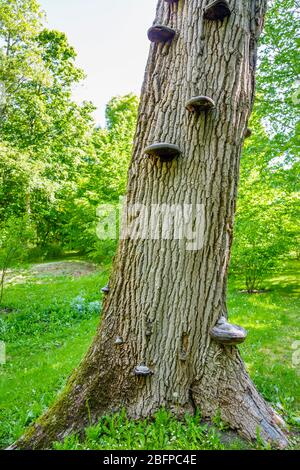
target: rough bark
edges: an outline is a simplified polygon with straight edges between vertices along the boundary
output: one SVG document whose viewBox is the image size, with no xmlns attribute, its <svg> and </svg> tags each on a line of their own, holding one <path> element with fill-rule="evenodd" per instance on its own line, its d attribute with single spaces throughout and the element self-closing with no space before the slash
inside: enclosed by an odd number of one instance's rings
<svg viewBox="0 0 300 470">
<path fill-rule="evenodd" d="M 231 0 L 232 15 L 222 22 L 203 20 L 203 8 L 207 0 L 179 0 L 178 5 L 159 0 L 155 22 L 168 25 L 176 30 L 175 40 L 168 44 L 152 44 L 142 92 L 136 136 L 128 183 L 128 202 L 145 204 L 203 204 L 205 224 L 202 250 L 187 250 L 185 242 L 174 240 L 142 240 L 126 239 L 121 241 L 110 281 L 110 292 L 105 303 L 102 321 L 95 339 L 87 355 L 71 378 L 65 390 L 56 403 L 27 433 L 18 443 L 19 448 L 42 448 L 91 422 L 95 422 L 104 414 L 125 408 L 131 418 L 148 417 L 164 406 L 178 414 L 192 412 L 199 407 L 204 417 L 213 417 L 217 412 L 233 428 L 248 439 L 256 439 L 258 428 L 262 438 L 283 447 L 287 444 L 280 419 L 264 401 L 250 380 L 236 347 L 219 345 L 213 341 L 208 333 L 222 315 L 227 316 L 226 298 L 227 278 L 239 174 L 240 156 L 253 103 L 258 38 L 261 33 L 267 0 Z M 179 158 L 167 163 L 145 157 L 143 149 L 156 142 L 168 142 L 178 145 L 182 152 Z M 191 96 L 204 95 L 212 98 L 216 104 L 215 110 L 199 115 L 189 113 L 184 106 Z M 132 371 L 140 363 L 144 363 L 154 372 L 150 377 L 137 377 Z M 116 337 L 123 337 L 123 344 L 115 344 Z"/>
</svg>

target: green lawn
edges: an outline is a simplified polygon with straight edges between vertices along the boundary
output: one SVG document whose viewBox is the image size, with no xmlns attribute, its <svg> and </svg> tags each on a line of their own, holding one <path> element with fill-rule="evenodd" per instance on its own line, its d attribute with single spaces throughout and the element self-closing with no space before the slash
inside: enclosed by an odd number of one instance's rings
<svg viewBox="0 0 300 470">
<path fill-rule="evenodd" d="M 95 309 L 88 310 L 89 305 L 93 306 L 93 302 L 99 302 L 101 286 L 105 285 L 107 277 L 107 270 L 79 278 L 55 276 L 29 278 L 27 282 L 9 286 L 5 292 L 5 305 L 19 313 L 12 313 L 0 321 L 0 339 L 6 339 L 7 363 L 0 367 L 0 447 L 6 446 L 13 441 L 21 434 L 25 427 L 44 411 L 64 384 L 72 369 L 78 364 L 88 347 L 95 332 L 99 319 L 99 306 L 95 305 Z M 3 331 L 4 325 L 8 326 L 7 331 Z"/>
<path fill-rule="evenodd" d="M 0 448 L 12 443 L 34 419 L 44 411 L 62 387 L 73 368 L 78 364 L 94 335 L 99 318 L 99 290 L 108 277 L 108 268 L 79 278 L 68 276 L 31 276 L 8 286 L 5 292 L 5 305 L 14 312 L 0 318 L 0 339 L 5 339 L 7 346 L 7 363 L 0 368 Z M 299 407 L 300 395 L 299 385 L 300 365 L 293 364 L 294 342 L 299 339 L 300 283 L 299 263 L 292 263 L 282 274 L 274 277 L 267 282 L 268 292 L 254 295 L 240 293 L 239 279 L 231 279 L 229 293 L 229 306 L 231 320 L 246 327 L 249 331 L 249 338 L 241 350 L 252 377 L 261 392 L 279 410 L 294 429 L 300 422 Z M 221 429 L 225 426 L 216 419 L 213 427 L 208 427 L 201 422 L 200 416 L 188 417 L 180 423 L 162 409 L 154 421 L 133 423 L 123 415 L 103 418 L 98 426 L 86 430 L 86 439 L 82 442 L 75 436 L 69 437 L 63 445 L 57 443 L 56 448 L 113 449 L 211 449 L 240 448 L 244 445 L 237 439 L 226 445 L 217 428 Z"/>
<path fill-rule="evenodd" d="M 265 293 L 252 295 L 239 293 L 239 282 L 231 282 L 229 294 L 229 310 L 232 321 L 244 326 L 250 332 L 247 340 L 240 348 L 251 376 L 257 386 L 266 399 L 278 407 L 278 411 L 284 410 L 291 425 L 299 420 L 300 398 L 300 365 L 293 364 L 296 342 L 300 340 L 299 322 L 300 318 L 300 263 L 291 263 L 281 275 L 274 276 L 265 283 L 266 287 L 269 291 Z"/>
</svg>

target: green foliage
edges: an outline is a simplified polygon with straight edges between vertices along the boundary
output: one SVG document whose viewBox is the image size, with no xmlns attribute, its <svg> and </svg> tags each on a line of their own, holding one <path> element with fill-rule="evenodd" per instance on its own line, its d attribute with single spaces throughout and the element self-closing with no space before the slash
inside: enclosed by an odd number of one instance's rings
<svg viewBox="0 0 300 470">
<path fill-rule="evenodd" d="M 250 373 L 252 379 L 266 400 L 270 402 L 280 413 L 284 412 L 285 418 L 289 424 L 294 425 L 300 409 L 299 366 L 292 364 L 293 344 L 300 339 L 298 326 L 300 305 L 299 262 L 290 261 L 280 273 L 273 273 L 271 277 L 265 280 L 266 292 L 250 296 L 239 291 L 243 284 L 243 278 L 230 278 L 229 306 L 230 320 L 234 323 L 242 325 L 248 332 L 247 340 L 240 348 L 244 360 Z"/>
<path fill-rule="evenodd" d="M 51 403 L 73 369 L 80 361 L 95 334 L 101 307 L 99 300 L 100 287 L 106 284 L 108 272 L 104 270 L 80 277 L 57 275 L 47 271 L 47 263 L 41 274 L 27 269 L 17 270 L 13 280 L 6 285 L 5 292 L 6 304 L 12 313 L 0 316 L 0 340 L 5 341 L 7 348 L 7 363 L 0 367 L 0 447 L 4 447 L 22 433 L 25 427 L 44 412 L 47 406 Z M 66 260 L 63 265 L 69 265 Z"/>
<path fill-rule="evenodd" d="M 60 245 L 64 248 L 90 253 L 95 257 L 106 249 L 96 236 L 96 208 L 102 202 L 117 202 L 119 197 L 125 193 L 127 168 L 130 158 L 138 104 L 137 98 L 132 95 L 113 98 L 106 109 L 107 129 L 95 128 L 92 116 L 93 107 L 89 102 L 78 106 L 72 99 L 72 87 L 83 79 L 83 72 L 75 66 L 76 53 L 63 32 L 46 30 L 43 25 L 44 17 L 36 0 L 21 0 L 17 1 L 3 0 L 0 9 L 0 80 L 5 96 L 0 115 L 0 222 L 13 215 L 19 217 L 30 215 L 31 224 L 36 233 L 36 244 L 47 254 L 49 246 Z"/>
<path fill-rule="evenodd" d="M 114 98 L 108 103 L 106 111 L 107 129 L 95 129 L 92 136 L 94 152 L 82 167 L 80 173 L 80 178 L 78 182 L 77 193 L 65 204 L 64 213 L 65 221 L 62 233 L 65 243 L 71 248 L 87 253 L 93 258 L 103 262 L 107 256 L 113 257 L 116 247 L 116 241 L 102 241 L 97 238 L 96 231 L 98 220 L 96 216 L 97 208 L 102 204 L 110 204 L 117 207 L 119 203 L 119 198 L 126 193 L 127 172 L 130 159 L 137 115 L 138 101 L 134 95 L 127 95 L 123 97 Z"/>
<path fill-rule="evenodd" d="M 159 450 L 225 450 L 225 445 L 221 443 L 220 436 L 216 430 L 203 423 L 199 414 L 195 416 L 185 415 L 181 422 L 163 409 L 155 415 L 153 419 L 147 419 L 136 422 L 127 418 L 125 412 L 102 418 L 98 425 L 90 427 L 85 430 L 85 436 L 82 441 L 77 435 L 68 437 L 63 444 L 57 442 L 54 446 L 54 449 L 59 450 Z M 242 445 L 237 440 L 232 446 Z"/>
<path fill-rule="evenodd" d="M 93 317 L 98 317 L 101 310 L 101 303 L 97 300 L 89 301 L 84 297 L 79 295 L 70 302 L 62 299 L 47 306 L 35 306 L 34 310 L 31 306 L 25 304 L 21 312 L 7 318 L 3 320 L 3 324 L 4 332 L 1 339 L 4 341 L 13 341 L 20 340 L 24 337 L 28 337 L 32 338 L 43 333 L 53 332 L 58 328 L 71 326 L 76 322 Z"/>
<path fill-rule="evenodd" d="M 295 99 L 295 93 L 299 85 L 297 81 L 299 74 L 299 40 L 296 33 L 299 13 L 295 0 L 275 0 L 270 2 L 264 33 L 261 43 L 258 73 L 256 102 L 250 125 L 253 137 L 246 141 L 241 164 L 241 174 L 231 270 L 244 277 L 244 286 L 249 292 L 264 287 L 264 278 L 286 258 L 299 253 L 300 234 L 298 222 L 300 216 L 299 191 L 299 173 L 300 169 L 299 152 L 299 100 Z"/>
<path fill-rule="evenodd" d="M 297 224 L 297 213 L 299 217 L 299 197 L 293 187 L 283 187 L 277 184 L 273 178 L 274 168 L 266 168 L 265 164 L 266 152 L 264 147 L 259 155 L 259 147 L 257 144 L 256 149 L 258 160 L 249 162 L 247 160 L 250 156 L 250 149 L 246 147 L 242 164 L 241 181 L 238 203 L 237 218 L 235 228 L 235 235 L 231 267 L 233 272 L 244 276 L 246 290 L 250 292 L 262 288 L 264 279 L 273 270 L 278 268 L 283 259 L 289 257 L 292 252 L 296 250 L 299 234 Z M 267 142 L 267 136 L 257 137 L 263 141 Z"/>
<path fill-rule="evenodd" d="M 97 193 L 101 195 L 101 201 L 118 201 L 119 197 L 124 195 L 126 191 L 127 175 L 127 171 L 131 156 L 133 140 L 135 131 L 138 106 L 138 100 L 136 96 L 130 94 L 123 97 L 117 97 L 112 99 L 108 104 L 106 110 L 107 126 L 107 130 L 96 130 L 93 137 L 99 173 L 94 175 L 93 183 L 93 187 L 97 188 L 97 180 L 100 175 L 101 186 L 98 189 Z"/>
<path fill-rule="evenodd" d="M 291 156 L 296 151 L 297 129 L 299 133 L 299 100 L 295 99 L 299 90 L 299 75 L 300 71 L 299 58 L 299 4 L 297 0 L 269 0 L 269 7 L 260 49 L 259 59 L 259 67 L 257 81 L 257 99 L 256 108 L 266 124 L 275 140 L 276 146 L 280 148 L 280 152 L 287 150 Z"/>
<path fill-rule="evenodd" d="M 99 316 L 101 310 L 100 289 L 105 284 L 107 275 L 105 271 L 100 274 L 96 273 L 88 276 L 77 278 L 60 275 L 54 277 L 51 273 L 42 275 L 26 274 L 27 270 L 22 269 L 16 277 L 16 281 L 12 281 L 5 287 L 6 297 L 6 305 L 13 314 L 2 317 L 3 331 L 0 335 L 0 340 L 9 342 L 28 341 L 42 334 L 55 332 L 57 328 L 70 327 L 78 322 Z"/>
<path fill-rule="evenodd" d="M 32 232 L 27 218 L 18 219 L 14 217 L 12 217 L 0 226 L 0 305 L 2 304 L 5 279 L 9 268 L 15 267 L 23 263 L 27 258 L 28 249 L 30 241 L 32 241 Z"/>
<path fill-rule="evenodd" d="M 212 419 L 212 422 L 218 430 L 223 431 L 229 430 L 230 429 L 229 427 L 222 419 L 220 410 L 218 410 L 218 411 Z"/>
<path fill-rule="evenodd" d="M 93 123 L 91 114 L 94 109 L 90 103 L 85 103 L 80 106 L 73 102 L 71 96 L 73 86 L 83 78 L 83 72 L 75 66 L 76 54 L 63 33 L 43 29 L 43 17 L 39 5 L 35 0 L 5 1 L 1 2 L 0 15 L 0 82 L 5 93 L 4 103 L 1 107 L 0 124 L 0 176 L 1 180 L 0 201 L 0 220 L 4 220 L 8 214 L 21 216 L 30 213 L 32 225 L 36 231 L 39 246 L 57 240 L 56 232 L 61 223 L 62 202 L 74 191 L 82 162 L 85 162 L 90 151 L 90 139 Z"/>
</svg>

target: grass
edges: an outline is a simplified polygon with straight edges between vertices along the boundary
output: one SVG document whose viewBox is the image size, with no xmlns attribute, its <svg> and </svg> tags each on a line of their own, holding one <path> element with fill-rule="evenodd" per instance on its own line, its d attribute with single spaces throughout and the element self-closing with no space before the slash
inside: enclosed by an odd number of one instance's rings
<svg viewBox="0 0 300 470">
<path fill-rule="evenodd" d="M 7 363 L 0 368 L 0 447 L 4 447 L 13 442 L 34 419 L 42 413 L 53 400 L 57 393 L 63 386 L 72 369 L 78 364 L 88 347 L 95 333 L 99 318 L 99 309 L 100 287 L 104 285 L 107 277 L 107 270 L 102 272 L 79 278 L 57 276 L 45 278 L 31 278 L 25 283 L 10 285 L 5 291 L 5 305 L 14 312 L 0 318 L 0 338 L 6 341 Z"/>
<path fill-rule="evenodd" d="M 131 420 L 127 419 L 125 412 L 105 417 L 101 420 L 97 426 L 93 426 L 86 429 L 84 439 L 81 439 L 76 435 L 69 436 L 63 443 L 56 443 L 54 446 L 55 450 L 161 450 L 211 450 L 240 449 L 245 445 L 238 439 L 233 439 L 230 445 L 223 443 L 221 434 L 216 427 L 209 426 L 201 421 L 201 415 L 192 416 L 186 415 L 181 422 L 175 418 L 169 413 L 163 409 L 155 415 L 154 419 L 148 419 L 135 422 Z"/>
<path fill-rule="evenodd" d="M 8 285 L 5 292 L 5 305 L 14 312 L 0 317 L 0 339 L 5 340 L 7 347 L 7 363 L 0 368 L 0 447 L 6 447 L 22 434 L 25 428 L 51 404 L 59 390 L 63 387 L 73 368 L 77 365 L 87 349 L 95 332 L 99 319 L 99 288 L 105 284 L 109 269 L 78 278 L 53 275 L 38 277 L 29 276 L 25 280 Z M 300 307 L 299 284 L 300 277 L 299 264 L 293 263 L 282 273 L 268 280 L 266 287 L 271 290 L 263 294 L 249 295 L 238 292 L 241 287 L 239 279 L 231 279 L 229 293 L 229 308 L 231 320 L 246 327 L 249 331 L 248 341 L 240 348 L 251 375 L 260 391 L 285 417 L 291 426 L 299 426 L 300 419 L 299 412 L 299 381 L 300 367 L 295 360 L 295 341 L 299 341 L 298 320 Z M 201 422 L 200 416 L 186 417 L 180 422 L 170 416 L 165 410 L 161 410 L 153 420 L 134 422 L 127 419 L 124 413 L 104 417 L 97 426 L 87 428 L 83 440 L 76 436 L 69 436 L 63 444 L 55 444 L 56 449 L 167 449 L 239 449 L 245 446 L 240 440 L 224 441 L 224 435 L 217 430 L 224 430 L 224 424 L 216 419 L 212 428 Z"/>
<path fill-rule="evenodd" d="M 260 294 L 243 294 L 239 292 L 239 280 L 231 282 L 229 293 L 229 309 L 231 321 L 244 326 L 248 330 L 249 334 L 247 341 L 240 348 L 251 376 L 260 391 L 267 400 L 273 403 L 274 407 L 285 414 L 288 421 L 291 425 L 299 424 L 300 387 L 299 383 L 300 365 L 298 361 L 293 360 L 295 356 L 295 348 L 300 349 L 300 343 L 296 344 L 300 339 L 299 321 L 300 303 L 300 264 L 295 262 L 287 266 L 282 274 L 277 275 L 266 281 L 265 285 L 267 292 Z"/>
</svg>

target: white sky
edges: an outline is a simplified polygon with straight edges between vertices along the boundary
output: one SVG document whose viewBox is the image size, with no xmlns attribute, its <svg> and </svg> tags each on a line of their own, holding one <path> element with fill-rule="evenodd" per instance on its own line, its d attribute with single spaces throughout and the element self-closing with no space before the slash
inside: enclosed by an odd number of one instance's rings
<svg viewBox="0 0 300 470">
<path fill-rule="evenodd" d="M 57 29 L 66 33 L 70 42 L 75 48 L 78 54 L 77 63 L 85 72 L 87 77 L 83 85 L 77 87 L 74 93 L 76 101 L 90 100 L 98 107 L 95 117 L 98 124 L 105 125 L 104 113 L 105 106 L 112 96 L 123 95 L 132 92 L 139 95 L 141 87 L 149 48 L 147 32 L 154 19 L 157 0 L 38 0 L 47 15 L 47 27 L 51 29 Z"/>
</svg>

